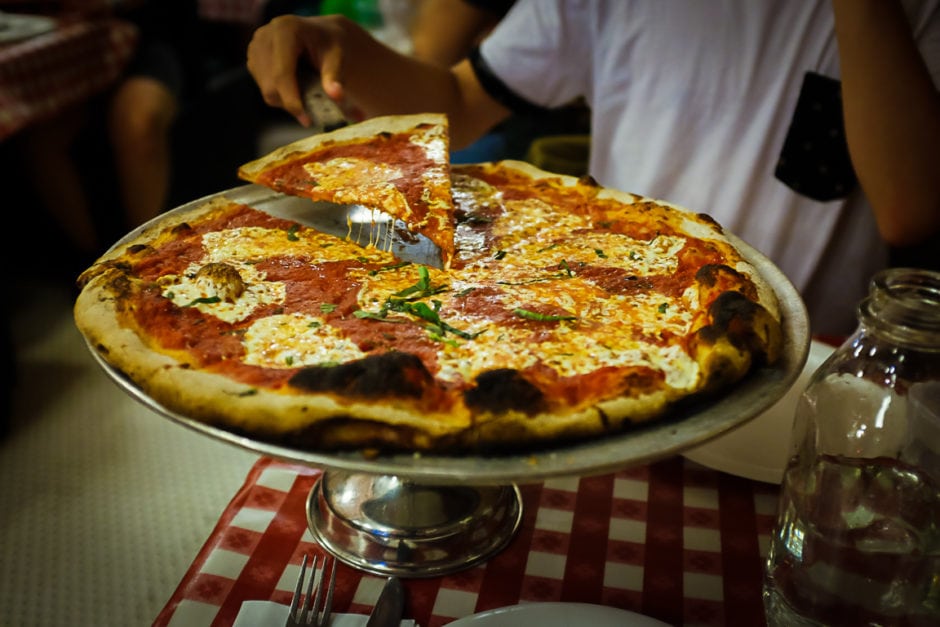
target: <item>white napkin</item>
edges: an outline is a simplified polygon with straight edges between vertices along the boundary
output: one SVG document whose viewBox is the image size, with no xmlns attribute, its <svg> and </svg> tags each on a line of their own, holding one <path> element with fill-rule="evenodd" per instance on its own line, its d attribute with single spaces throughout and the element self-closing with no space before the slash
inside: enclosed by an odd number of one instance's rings
<svg viewBox="0 0 940 627">
<path fill-rule="evenodd" d="M 279 627 L 285 624 L 288 616 L 289 606 L 269 601 L 245 601 L 240 608 L 233 627 Z M 365 627 L 369 616 L 359 614 L 344 614 L 334 613 L 331 618 L 330 627 Z M 417 627 L 413 620 L 402 620 L 401 627 Z"/>
</svg>

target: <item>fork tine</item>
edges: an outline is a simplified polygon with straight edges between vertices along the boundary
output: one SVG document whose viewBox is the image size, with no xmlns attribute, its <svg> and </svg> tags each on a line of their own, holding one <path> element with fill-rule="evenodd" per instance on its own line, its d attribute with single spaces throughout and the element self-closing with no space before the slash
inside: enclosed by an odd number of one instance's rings
<svg viewBox="0 0 940 627">
<path fill-rule="evenodd" d="M 307 568 L 308 557 L 305 553 L 303 557 L 300 572 L 297 581 L 289 610 L 287 623 L 288 627 L 299 624 L 298 609 L 302 594 L 306 570 Z M 312 583 L 313 577 L 310 578 Z"/>
<path fill-rule="evenodd" d="M 333 597 L 336 580 L 336 558 L 334 557 L 329 577 L 325 601 L 322 610 L 322 614 L 317 615 L 317 627 L 325 627 L 329 624 L 332 607 Z M 326 558 L 324 558 L 324 566 L 322 571 L 321 582 L 323 577 L 326 577 Z"/>
<path fill-rule="evenodd" d="M 307 564 L 307 555 L 304 555 L 302 561 L 300 573 L 296 584 L 289 611 L 289 616 L 295 618 L 301 596 Z"/>
<path fill-rule="evenodd" d="M 315 594 L 317 598 L 314 601 L 314 584 L 317 573 L 317 567 L 318 557 L 314 556 L 312 562 L 310 576 L 307 586 L 303 605 L 300 616 L 301 624 L 310 624 L 310 613 L 311 607 L 316 608 L 319 603 L 319 592 L 320 584 L 317 580 Z"/>
<path fill-rule="evenodd" d="M 290 607 L 286 627 L 296 627 L 310 625 L 317 627 L 324 627 L 329 626 L 336 579 L 336 561 L 334 557 L 331 571 L 327 573 L 328 557 L 323 556 L 323 566 L 318 575 L 317 568 L 319 560 L 319 556 L 313 555 L 305 592 L 304 587 L 305 576 L 307 572 L 308 556 L 304 554 L 301 568 Z"/>
</svg>

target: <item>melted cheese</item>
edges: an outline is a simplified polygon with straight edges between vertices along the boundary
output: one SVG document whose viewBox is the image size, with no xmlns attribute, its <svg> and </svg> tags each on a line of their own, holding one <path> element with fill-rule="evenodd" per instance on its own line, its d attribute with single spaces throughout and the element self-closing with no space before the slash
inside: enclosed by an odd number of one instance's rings
<svg viewBox="0 0 940 627">
<path fill-rule="evenodd" d="M 494 224 L 493 232 L 507 247 L 518 242 L 523 241 L 538 248 L 551 244 L 554 237 L 559 233 L 566 232 L 570 234 L 579 228 L 589 227 L 589 223 L 584 217 L 574 214 L 561 214 L 544 201 L 533 199 L 507 202 L 505 214 Z M 545 229 L 545 224 L 553 224 L 552 229 Z"/>
<path fill-rule="evenodd" d="M 243 342 L 246 351 L 245 364 L 276 368 L 287 368 L 345 362 L 366 356 L 354 343 L 343 337 L 338 330 L 326 324 L 322 318 L 303 314 L 291 314 L 265 317 L 252 324 L 245 334 Z"/>
<path fill-rule="evenodd" d="M 693 317 L 688 311 L 675 306 L 676 312 L 663 311 L 661 298 L 646 295 L 634 298 L 621 295 L 599 296 L 597 287 L 571 280 L 566 282 L 564 291 L 557 284 L 547 283 L 505 287 L 503 293 L 494 299 L 509 313 L 517 307 L 537 310 L 541 307 L 560 307 L 576 316 L 575 321 L 527 322 L 514 327 L 486 328 L 487 316 L 475 317 L 472 312 L 460 315 L 448 306 L 449 299 L 444 300 L 440 313 L 442 319 L 459 328 L 483 332 L 472 340 L 456 340 L 442 346 L 438 356 L 441 378 L 452 381 L 462 378 L 468 382 L 481 372 L 497 368 L 525 369 L 539 362 L 550 367 L 563 377 L 585 374 L 603 367 L 644 366 L 664 372 L 667 384 L 676 388 L 694 388 L 700 374 L 698 364 L 677 345 L 665 345 L 655 340 L 663 330 L 685 334 Z M 629 323 L 625 318 L 625 307 L 633 310 Z M 638 322 L 642 332 L 638 334 L 634 326 Z"/>
<path fill-rule="evenodd" d="M 387 164 L 366 159 L 351 157 L 339 157 L 323 162 L 310 162 L 303 165 L 306 174 L 321 185 L 334 192 L 333 201 L 342 204 L 356 204 L 364 197 L 375 198 L 375 206 L 381 207 L 390 214 L 406 220 L 411 216 L 412 210 L 404 196 L 391 181 L 401 178 L 404 174 L 400 169 Z"/>
<path fill-rule="evenodd" d="M 485 330 L 473 340 L 458 340 L 450 342 L 442 342 L 438 355 L 438 362 L 440 369 L 436 376 L 447 381 L 471 381 L 482 372 L 499 368 L 522 369 L 533 366 L 538 362 L 538 356 L 525 347 L 531 347 L 531 331 L 520 328 L 507 328 L 499 330 Z"/>
<path fill-rule="evenodd" d="M 578 237 L 554 237 L 549 229 L 530 240 L 504 249 L 501 256 L 484 256 L 465 268 L 445 274 L 430 268 L 431 286 L 447 285 L 448 290 L 423 299 L 430 307 L 432 299 L 440 302 L 439 316 L 443 322 L 468 333 L 483 332 L 471 340 L 445 333 L 438 352 L 438 377 L 451 382 L 471 381 L 482 372 L 498 368 L 525 369 L 540 363 L 555 370 L 561 378 L 587 374 L 599 368 L 640 366 L 662 371 L 669 386 L 682 389 L 694 389 L 700 375 L 698 364 L 677 345 L 665 345 L 658 339 L 663 332 L 684 337 L 692 323 L 698 292 L 688 289 L 681 299 L 670 301 L 656 293 L 615 294 L 607 291 L 577 273 L 583 265 L 612 265 L 641 275 L 673 273 L 677 267 L 677 255 L 685 241 L 678 237 L 659 236 L 651 241 L 638 241 L 620 234 L 591 230 Z M 417 266 L 409 266 L 363 278 L 359 299 L 361 309 L 375 312 L 393 295 L 414 285 L 419 279 Z M 477 312 L 456 306 L 455 300 L 465 291 L 483 285 L 498 288 L 498 293 L 491 296 L 484 311 Z M 521 321 L 512 314 L 517 309 L 576 317 L 575 321 Z M 488 328 L 495 308 L 516 321 L 516 325 Z M 513 234 L 526 231 L 523 218 L 516 227 L 503 228 L 502 233 Z M 572 217 L 566 229 L 575 224 L 584 226 L 582 218 Z"/>
<path fill-rule="evenodd" d="M 464 269 L 453 272 L 452 289 L 456 293 L 480 284 L 498 284 L 500 292 L 489 301 L 509 313 L 518 308 L 560 315 L 563 311 L 576 317 L 575 321 L 533 322 L 482 333 L 472 341 L 458 340 L 442 348 L 438 356 L 441 378 L 471 380 L 482 371 L 497 368 L 523 369 L 540 362 L 564 377 L 586 374 L 604 367 L 647 367 L 663 372 L 667 385 L 680 389 L 695 389 L 701 374 L 697 363 L 678 345 L 658 341 L 662 334 L 687 335 L 699 303 L 696 289 L 689 288 L 680 299 L 670 300 L 656 293 L 612 294 L 578 274 L 579 268 L 612 266 L 634 276 L 671 275 L 678 269 L 678 257 L 686 239 L 662 234 L 648 241 L 597 229 L 588 216 L 565 214 L 540 201 L 509 202 L 491 230 L 501 250 L 484 251 L 483 236 L 470 227 L 458 228 L 463 259 L 470 262 Z M 463 176 L 453 196 L 470 213 L 483 202 L 501 202 L 501 198 L 481 181 Z M 441 317 L 458 327 L 479 330 L 490 314 L 459 313 L 449 306 L 449 298 L 442 298 Z"/>
<path fill-rule="evenodd" d="M 166 275 L 160 279 L 163 296 L 171 300 L 179 307 L 194 307 L 206 314 L 214 316 L 226 322 L 233 323 L 245 319 L 258 307 L 264 305 L 282 303 L 285 297 L 285 289 L 282 283 L 264 281 L 264 274 L 259 272 L 253 265 L 230 259 L 226 262 L 237 270 L 245 285 L 244 291 L 235 300 L 227 300 L 215 290 L 213 284 L 197 276 L 203 264 L 191 264 L 182 275 Z"/>
<path fill-rule="evenodd" d="M 203 238 L 204 249 L 208 252 L 204 262 L 248 262 L 268 259 L 277 255 L 308 256 L 312 262 L 341 261 L 352 259 L 361 259 L 366 262 L 385 263 L 392 259 L 388 254 L 373 248 L 364 248 L 356 244 L 334 236 L 311 229 L 301 229 L 294 233 L 289 233 L 281 229 L 272 229 L 261 227 L 242 227 L 221 231 L 207 233 Z"/>
<path fill-rule="evenodd" d="M 386 264 L 392 258 L 387 253 L 371 247 L 366 249 L 331 235 L 306 228 L 290 234 L 284 230 L 259 227 L 240 227 L 206 234 L 203 238 L 203 246 L 207 253 L 201 263 L 191 264 L 182 275 L 166 275 L 160 279 L 163 295 L 181 307 L 195 307 L 230 324 L 245 319 L 259 306 L 284 303 L 286 290 L 282 283 L 266 281 L 266 275 L 258 270 L 253 262 L 281 254 L 290 255 L 306 254 L 312 263 L 347 260 L 354 257 L 368 263 Z M 245 287 L 236 298 L 231 298 L 231 292 L 200 274 L 200 270 L 210 263 L 224 263 L 236 269 Z"/>
</svg>

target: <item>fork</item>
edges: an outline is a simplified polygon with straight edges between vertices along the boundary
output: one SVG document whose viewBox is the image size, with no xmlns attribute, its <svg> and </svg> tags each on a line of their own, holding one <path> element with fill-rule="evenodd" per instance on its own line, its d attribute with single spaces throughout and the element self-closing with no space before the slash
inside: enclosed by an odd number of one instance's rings
<svg viewBox="0 0 940 627">
<path fill-rule="evenodd" d="M 308 560 L 308 556 L 304 555 L 285 627 L 325 627 L 329 624 L 336 578 L 336 561 L 334 557 L 329 576 L 327 576 L 327 558 L 323 557 L 323 566 L 319 578 L 316 577 L 318 557 L 314 556 L 312 562 L 311 571 L 305 594 L 302 595 Z M 328 582 L 326 586 L 326 597 L 321 606 L 324 585 L 324 581 Z M 304 600 L 301 606 L 301 596 Z"/>
</svg>

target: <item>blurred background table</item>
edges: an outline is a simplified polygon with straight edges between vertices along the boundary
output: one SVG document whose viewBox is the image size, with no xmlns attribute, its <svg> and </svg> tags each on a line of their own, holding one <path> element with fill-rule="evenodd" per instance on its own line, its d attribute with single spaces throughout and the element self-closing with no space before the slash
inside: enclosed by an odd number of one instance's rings
<svg viewBox="0 0 940 627">
<path fill-rule="evenodd" d="M 524 502 L 523 523 L 508 547 L 483 564 L 443 577 L 408 579 L 406 615 L 425 627 L 438 627 L 466 615 L 518 603 L 561 601 L 599 604 L 634 611 L 674 625 L 764 625 L 761 597 L 762 570 L 777 507 L 777 487 L 711 470 L 677 456 L 603 476 L 559 478 L 520 487 Z M 262 457 L 256 462 L 155 623 L 159 625 L 231 625 L 245 600 L 271 600 L 288 605 L 303 554 L 324 554 L 307 529 L 305 501 L 321 471 Z M 334 607 L 338 612 L 368 613 L 385 579 L 340 564 Z"/>
<path fill-rule="evenodd" d="M 40 123 L 105 90 L 117 80 L 131 57 L 137 40 L 137 29 L 133 24 L 114 18 L 55 20 L 55 26 L 50 30 L 25 39 L 0 44 L 0 141 L 33 124 Z"/>
</svg>

